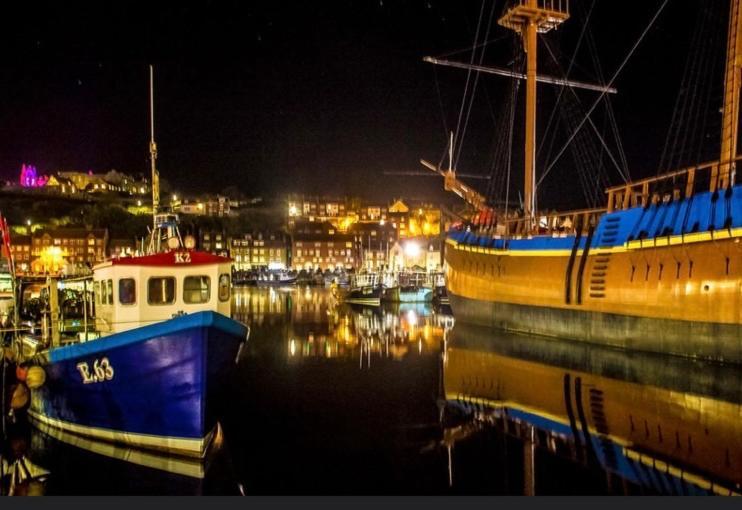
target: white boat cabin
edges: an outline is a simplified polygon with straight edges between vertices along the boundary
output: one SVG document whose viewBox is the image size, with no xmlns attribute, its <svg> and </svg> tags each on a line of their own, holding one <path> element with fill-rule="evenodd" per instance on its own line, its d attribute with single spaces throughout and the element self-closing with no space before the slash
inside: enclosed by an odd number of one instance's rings
<svg viewBox="0 0 742 510">
<path fill-rule="evenodd" d="M 230 316 L 231 280 L 231 259 L 196 250 L 179 249 L 171 251 L 142 256 L 113 259 L 93 267 L 93 280 L 96 314 L 96 330 L 104 335 L 123 331 L 170 319 L 174 316 L 208 310 Z"/>
</svg>

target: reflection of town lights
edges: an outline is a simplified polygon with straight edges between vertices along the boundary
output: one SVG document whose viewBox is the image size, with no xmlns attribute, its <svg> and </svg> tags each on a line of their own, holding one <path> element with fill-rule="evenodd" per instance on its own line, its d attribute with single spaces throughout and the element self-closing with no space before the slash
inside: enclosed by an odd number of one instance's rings
<svg viewBox="0 0 742 510">
<path fill-rule="evenodd" d="M 407 321 L 410 326 L 416 326 L 418 322 L 417 316 L 414 310 L 409 310 L 407 313 Z"/>
<path fill-rule="evenodd" d="M 289 348 L 290 352 L 290 356 L 294 356 L 296 352 L 296 342 L 293 338 L 292 340 L 291 338 Z"/>
<path fill-rule="evenodd" d="M 404 247 L 404 253 L 409 257 L 415 257 L 419 256 L 420 252 L 420 247 L 418 243 L 414 242 L 407 242 Z"/>
</svg>

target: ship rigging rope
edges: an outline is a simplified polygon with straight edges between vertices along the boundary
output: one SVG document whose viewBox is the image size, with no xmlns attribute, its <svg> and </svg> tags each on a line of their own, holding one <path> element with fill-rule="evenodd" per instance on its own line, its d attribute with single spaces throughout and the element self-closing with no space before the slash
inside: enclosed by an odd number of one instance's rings
<svg viewBox="0 0 742 510">
<path fill-rule="evenodd" d="M 720 16 L 719 1 L 702 2 L 699 8 L 699 15 L 696 23 L 683 74 L 661 157 L 656 174 L 706 159 L 703 149 L 706 145 L 704 136 L 710 115 L 702 113 L 713 111 L 710 105 L 711 98 L 716 82 L 711 78 L 720 74 L 713 70 L 723 61 L 718 56 L 724 53 L 716 51 L 722 31 L 719 26 Z"/>
<path fill-rule="evenodd" d="M 453 168 L 457 168 L 468 126 L 471 112 L 475 97 L 478 83 L 481 73 L 477 72 L 474 79 L 474 83 L 470 97 L 465 121 L 463 125 L 463 129 L 459 140 L 456 140 L 456 144 L 454 146 L 456 149 L 456 155 Z M 496 5 L 497 1 L 493 0 L 484 37 L 485 41 L 489 36 Z M 486 49 L 486 46 L 481 49 L 479 57 L 479 65 L 481 66 L 483 62 Z M 476 51 L 473 51 L 472 53 L 473 57 Z M 485 4 L 483 1 L 483 8 Z"/>
<path fill-rule="evenodd" d="M 647 26 L 629 52 L 608 83 L 605 89 L 593 103 L 590 109 L 587 111 L 585 116 L 570 136 L 564 145 L 536 183 L 537 188 L 540 185 L 564 153 L 593 112 L 606 94 L 608 89 L 612 87 L 615 81 L 637 49 L 657 20 L 669 2 L 669 0 L 664 0 L 652 18 Z"/>
<path fill-rule="evenodd" d="M 564 76 L 565 82 L 568 78 L 576 61 L 576 57 L 579 51 L 591 17 L 595 4 L 595 0 L 593 0 L 590 8 L 586 16 L 584 23 L 569 64 Z M 557 108 L 563 96 L 565 87 L 562 86 L 557 97 L 554 108 L 553 108 L 537 151 L 537 158 L 541 153 L 546 139 L 547 139 L 556 116 Z M 542 36 L 542 40 L 547 44 L 547 39 Z"/>
<path fill-rule="evenodd" d="M 454 148 L 457 141 L 460 129 L 461 122 L 466 103 L 467 97 L 472 71 L 471 67 L 472 67 L 475 59 L 476 51 L 473 49 L 470 60 L 470 67 L 467 74 L 461 105 L 457 120 L 456 128 L 453 139 L 454 141 Z M 476 31 L 475 30 L 474 46 L 478 45 L 479 36 L 486 0 L 482 0 Z"/>
<path fill-rule="evenodd" d="M 624 182 L 628 182 L 628 177 L 625 173 L 623 168 L 620 166 L 600 132 L 592 119 L 588 117 L 588 121 L 595 135 L 600 142 L 604 150 L 620 175 L 624 180 Z M 544 39 L 545 46 L 547 49 L 554 63 L 558 65 L 558 60 L 550 45 L 546 39 Z M 573 96 L 575 101 L 578 105 L 582 105 L 578 96 L 573 87 L 563 87 L 563 88 L 568 88 L 570 92 Z M 557 101 L 557 105 L 559 102 L 562 94 L 560 91 L 560 97 Z"/>
</svg>

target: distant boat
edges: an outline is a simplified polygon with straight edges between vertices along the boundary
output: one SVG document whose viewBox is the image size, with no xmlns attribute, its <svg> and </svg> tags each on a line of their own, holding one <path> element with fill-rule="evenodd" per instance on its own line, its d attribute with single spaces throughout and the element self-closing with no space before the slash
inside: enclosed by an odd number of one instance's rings
<svg viewBox="0 0 742 510">
<path fill-rule="evenodd" d="M 269 271 L 258 273 L 256 280 L 257 285 L 261 286 L 272 285 L 289 285 L 297 282 L 297 275 L 296 273 L 284 270 L 269 270 Z"/>
<path fill-rule="evenodd" d="M 429 279 L 427 273 L 421 271 L 409 272 L 404 271 L 396 274 L 390 287 L 385 289 L 383 295 L 382 300 L 386 302 L 395 303 L 430 303 L 433 299 L 433 290 L 429 285 Z"/>
<path fill-rule="evenodd" d="M 350 285 L 348 289 L 344 289 L 337 285 L 333 285 L 332 290 L 333 296 L 339 301 L 354 304 L 358 304 L 372 306 L 380 306 L 384 288 L 381 284 L 378 273 L 362 273 L 353 276 L 350 280 Z"/>
</svg>

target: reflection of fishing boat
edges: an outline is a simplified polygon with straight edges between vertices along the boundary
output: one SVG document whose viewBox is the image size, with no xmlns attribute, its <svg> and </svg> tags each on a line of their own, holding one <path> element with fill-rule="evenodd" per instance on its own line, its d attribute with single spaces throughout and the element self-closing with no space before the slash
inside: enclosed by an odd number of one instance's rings
<svg viewBox="0 0 742 510">
<path fill-rule="evenodd" d="M 249 331 L 245 325 L 230 318 L 231 260 L 193 249 L 194 239 L 181 240 L 175 215 L 156 213 L 159 201 L 158 174 L 155 168 L 156 148 L 151 140 L 153 186 L 154 224 L 147 254 L 110 260 L 95 266 L 89 285 L 95 297 L 95 317 L 87 319 L 95 325 L 96 334 L 90 335 L 85 326 L 79 335 L 62 336 L 59 326 L 59 295 L 56 281 L 50 278 L 47 286 L 48 306 L 43 316 L 41 337 L 26 337 L 26 344 L 36 351 L 29 361 L 43 366 L 46 383 L 33 390 L 29 415 L 36 422 L 95 439 L 198 457 L 204 456 L 217 428 L 220 393 Z"/>
<path fill-rule="evenodd" d="M 523 460 L 532 465 L 540 456 L 532 454 L 535 447 L 549 454 L 564 455 L 576 462 L 605 471 L 646 489 L 663 493 L 736 494 L 742 481 L 742 451 L 738 439 L 742 431 L 740 396 L 742 379 L 738 370 L 678 359 L 671 362 L 656 357 L 630 355 L 618 351 L 591 349 L 568 342 L 534 338 L 533 343 L 516 334 L 493 339 L 491 330 L 457 324 L 444 357 L 444 382 L 446 398 L 451 405 L 466 409 L 483 421 L 523 440 L 528 458 Z"/>
<path fill-rule="evenodd" d="M 203 479 L 208 468 L 210 457 L 217 452 L 223 440 L 221 428 L 217 428 L 209 456 L 204 459 L 197 459 L 185 457 L 168 455 L 160 452 L 149 450 L 140 450 L 107 442 L 84 437 L 42 424 L 37 424 L 38 433 L 32 437 L 32 450 L 43 457 L 60 453 L 59 446 L 52 442 L 57 441 L 101 456 L 167 473 L 198 479 Z"/>
</svg>

